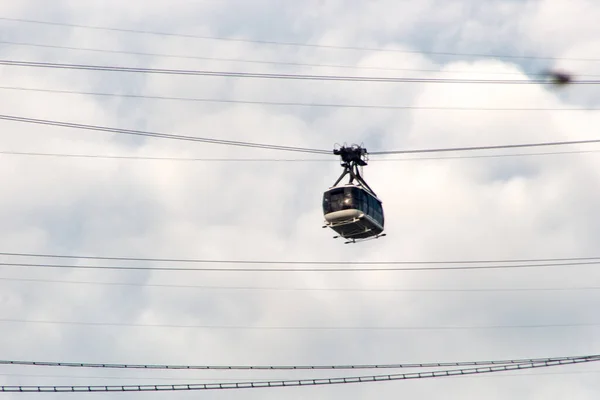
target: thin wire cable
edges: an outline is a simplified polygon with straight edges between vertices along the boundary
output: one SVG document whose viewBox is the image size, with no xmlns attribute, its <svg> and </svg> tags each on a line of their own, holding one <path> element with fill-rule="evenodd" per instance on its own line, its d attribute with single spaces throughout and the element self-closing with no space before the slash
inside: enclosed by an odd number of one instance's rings
<svg viewBox="0 0 600 400">
<path fill-rule="evenodd" d="M 405 110 L 438 111 L 478 111 L 487 112 L 492 111 L 535 112 L 562 111 L 598 111 L 600 108 L 596 107 L 566 108 L 515 108 L 505 107 L 495 108 L 473 107 L 422 106 L 405 106 L 383 105 L 348 104 L 328 103 L 313 103 L 291 102 L 269 101 L 258 101 L 227 99 L 179 97 L 128 94 L 97 92 L 32 88 L 9 86 L 0 86 L 0 90 L 8 90 L 32 92 L 62 94 L 68 94 L 89 96 L 110 97 L 140 99 L 171 101 L 196 102 L 222 104 L 238 104 L 292 107 L 313 107 L 363 109 L 394 110 L 394 111 Z"/>
<path fill-rule="evenodd" d="M 129 28 L 107 27 L 88 25 L 36 20 L 19 18 L 0 17 L 0 20 L 15 22 L 77 28 L 106 31 L 132 33 L 174 37 L 234 42 L 257 44 L 314 48 L 348 50 L 384 52 L 389 52 L 411 54 L 426 54 L 440 56 L 474 57 L 489 58 L 533 59 L 544 60 L 563 60 L 595 62 L 600 60 L 596 58 L 574 58 L 526 55 L 492 54 L 475 53 L 443 52 L 411 50 L 392 48 L 386 48 L 351 46 L 323 45 L 310 43 L 288 42 L 261 40 L 257 40 L 238 38 L 188 34 L 131 29 Z"/>
<path fill-rule="evenodd" d="M 195 137 L 160 133 L 145 131 L 116 128 L 94 125 L 90 125 L 41 119 L 37 119 L 6 115 L 0 115 L 0 120 L 6 120 L 10 121 L 78 129 L 98 131 L 131 135 L 198 142 L 257 148 L 318 154 L 332 154 L 332 151 L 326 150 L 294 147 L 235 141 Z M 381 151 L 369 152 L 370 155 L 378 155 L 420 153 L 447 152 L 499 149 L 514 148 L 519 148 L 549 146 L 559 146 L 579 144 L 583 144 L 600 143 L 600 139 L 591 139 L 589 140 L 584 140 L 519 144 L 511 144 L 488 146 L 462 147 L 429 149 L 403 150 Z"/>
<path fill-rule="evenodd" d="M 182 272 L 186 271 L 190 272 L 194 271 L 215 272 L 371 272 L 394 271 L 445 271 L 468 270 L 489 270 L 512 269 L 540 268 L 555 267 L 573 267 L 582 266 L 599 265 L 600 261 L 584 262 L 549 263 L 539 264 L 520 264 L 498 265 L 484 265 L 429 267 L 396 267 L 358 268 L 354 267 L 348 268 L 288 268 L 233 268 L 211 267 L 160 267 L 138 266 L 114 266 L 82 265 L 31 263 L 0 262 L 0 267 L 54 268 L 65 269 L 84 269 L 107 270 L 129 270 Z M 254 264 L 257 262 L 248 262 Z M 284 262 L 280 264 L 288 264 Z"/>
<path fill-rule="evenodd" d="M 470 84 L 541 85 L 556 85 L 551 79 L 536 79 L 504 80 L 478 79 L 438 78 L 380 77 L 358 76 L 289 74 L 273 73 L 260 73 L 225 71 L 166 69 L 134 67 L 111 66 L 76 64 L 7 60 L 0 60 L 0 65 L 20 67 L 46 68 L 57 69 L 116 72 L 194 76 L 203 76 L 237 78 L 282 79 L 288 80 L 317 81 L 360 82 L 383 83 L 433 83 L 456 84 Z M 573 80 L 568 84 L 593 85 L 600 84 L 600 80 Z"/>
<path fill-rule="evenodd" d="M 574 257 L 532 258 L 492 259 L 432 260 L 390 260 L 380 261 L 348 260 L 332 261 L 328 260 L 308 261 L 276 260 L 241 260 L 182 258 L 133 257 L 105 256 L 75 255 L 44 253 L 12 252 L 0 252 L 0 256 L 17 257 L 46 258 L 72 259 L 126 261 L 155 262 L 215 264 L 261 264 L 265 265 L 269 264 L 284 265 L 418 265 L 429 264 L 433 265 L 446 264 L 452 264 L 527 263 L 540 263 L 591 261 L 600 262 L 600 256 Z"/>
<path fill-rule="evenodd" d="M 516 72 L 486 71 L 445 70 L 437 69 L 421 69 L 407 68 L 387 67 L 365 66 L 342 64 L 307 63 L 295 62 L 290 62 L 266 60 L 254 60 L 231 58 L 210 57 L 190 55 L 181 55 L 132 51 L 103 49 L 83 47 L 67 46 L 0 40 L 0 44 L 41 48 L 48 48 L 61 50 L 78 51 L 86 51 L 98 53 L 118 54 L 179 59 L 211 61 L 245 63 L 267 65 L 279 65 L 299 67 L 308 67 L 337 68 L 363 70 L 394 71 L 413 72 L 420 72 L 460 74 L 478 74 L 501 75 L 524 75 L 546 77 L 546 73 Z M 580 77 L 598 77 L 599 75 L 577 75 Z"/>
<path fill-rule="evenodd" d="M 0 119 L 10 121 L 61 127 L 105 132 L 130 135 L 187 141 L 245 147 L 259 148 L 263 149 L 309 153 L 320 154 L 332 154 L 332 151 L 326 150 L 294 147 L 248 142 L 217 139 L 178 135 L 126 129 L 116 128 L 94 125 L 88 125 L 66 122 L 28 118 L 6 115 L 0 115 Z"/>
<path fill-rule="evenodd" d="M 69 380 L 78 379 L 91 379 L 104 380 L 135 381 L 139 380 L 152 381 L 204 382 L 209 382 L 219 378 L 211 377 L 213 378 L 188 378 L 166 377 L 162 376 L 158 377 L 150 377 L 134 376 L 130 377 L 118 376 L 103 376 L 81 375 L 58 375 L 54 374 L 50 375 L 46 374 L 32 374 L 10 373 L 0 373 L 0 376 L 8 377 L 31 378 L 48 378 L 71 379 Z M 231 382 L 237 382 L 255 379 L 251 377 L 227 377 L 224 381 Z M 575 371 L 581 373 L 592 373 L 595 371 Z M 281 380 L 286 378 L 275 378 Z"/>
<path fill-rule="evenodd" d="M 75 379 L 89 379 L 112 380 L 138 380 L 171 381 L 200 382 L 213 381 L 218 378 L 190 378 L 160 377 L 142 377 L 138 376 L 132 377 L 115 376 L 67 375 L 30 374 L 8 373 L 0 373 L 0 376 L 10 377 L 31 378 L 52 378 Z M 582 371 L 572 371 L 537 373 L 519 374 L 487 375 L 479 376 L 479 378 L 497 378 L 521 376 L 522 377 L 537 376 L 560 375 L 571 375 L 594 374 L 599 374 L 600 370 L 586 370 Z M 249 377 L 229 377 L 224 381 L 234 383 L 248 381 L 254 379 Z M 464 377 L 477 378 L 477 376 L 467 375 Z M 275 380 L 285 380 L 285 378 L 271 378 Z"/>
<path fill-rule="evenodd" d="M 571 360 L 573 356 L 561 357 L 527 358 L 523 359 L 495 360 L 460 361 L 450 362 L 406 363 L 378 364 L 348 364 L 326 365 L 188 365 L 166 364 L 139 364 L 117 363 L 97 363 L 42 361 L 18 360 L 0 360 L 0 365 L 38 366 L 49 367 L 59 367 L 105 369 L 134 369 L 157 370 L 324 370 L 373 369 L 394 369 L 448 367 L 479 366 L 502 365 L 532 363 L 551 361 Z M 579 358 L 587 356 L 577 356 L 574 358 Z"/>
<path fill-rule="evenodd" d="M 533 287 L 515 288 L 456 288 L 452 289 L 438 288 L 432 288 L 428 289 L 422 288 L 357 288 L 297 287 L 233 286 L 197 285 L 167 284 L 140 283 L 132 282 L 117 282 L 69 280 L 56 280 L 36 278 L 14 278 L 0 277 L 0 281 L 18 282 L 46 283 L 95 285 L 106 286 L 128 286 L 152 288 L 172 288 L 183 289 L 217 290 L 236 291 L 281 291 L 285 292 L 308 291 L 335 292 L 360 292 L 383 293 L 392 292 L 396 293 L 400 292 L 417 293 L 461 293 L 518 292 L 566 291 L 593 291 L 600 290 L 600 286 L 582 286 L 537 288 Z"/>
<path fill-rule="evenodd" d="M 178 391 L 232 389 L 240 389 L 328 385 L 337 384 L 363 383 L 415 379 L 433 378 L 470 375 L 501 372 L 515 370 L 521 370 L 600 361 L 600 356 L 588 356 L 556 361 L 546 360 L 541 362 L 484 367 L 457 369 L 382 375 L 342 377 L 284 380 L 254 381 L 229 383 L 182 384 L 178 385 L 127 385 L 77 386 L 73 385 L 67 386 L 1 386 L 0 390 L 5 392 L 116 392 L 135 391 L 139 392 L 156 391 Z"/>
<path fill-rule="evenodd" d="M 489 325 L 419 326 L 313 326 L 268 326 L 246 325 L 198 325 L 164 324 L 125 323 L 115 322 L 81 321 L 47 320 L 36 320 L 16 318 L 0 318 L 0 322 L 11 323 L 39 324 L 50 325 L 63 325 L 109 327 L 150 328 L 196 329 L 213 330 L 246 330 L 269 331 L 379 331 L 424 330 L 431 331 L 454 330 L 483 330 L 506 329 L 529 329 L 552 328 L 574 328 L 593 327 L 600 326 L 600 322 L 580 323 L 557 323 L 537 324 Z"/>
<path fill-rule="evenodd" d="M 0 151 L 0 154 L 20 156 L 35 156 L 61 158 L 76 158 L 99 159 L 137 160 L 162 161 L 202 162 L 326 162 L 330 163 L 339 161 L 331 158 L 329 159 L 286 159 L 278 158 L 274 159 L 270 158 L 208 158 L 201 157 L 197 158 L 173 157 L 162 157 L 140 156 L 116 156 L 106 155 L 84 154 L 60 153 L 26 152 L 10 151 Z"/>
<path fill-rule="evenodd" d="M 577 150 L 573 151 L 564 151 L 546 152 L 524 153 L 514 153 L 479 155 L 444 156 L 428 157 L 398 158 L 386 158 L 369 160 L 369 162 L 383 162 L 416 161 L 439 160 L 477 159 L 484 158 L 494 158 L 517 157 L 541 156 L 575 154 L 587 154 L 600 152 L 600 150 Z"/>
<path fill-rule="evenodd" d="M 309 159 L 257 158 L 210 158 L 162 157 L 140 156 L 118 156 L 86 154 L 60 153 L 32 152 L 6 151 L 0 151 L 0 154 L 19 156 L 32 156 L 62 158 L 82 158 L 86 159 L 125 160 L 154 161 L 198 162 L 303 162 L 318 162 L 337 163 L 340 161 L 332 158 L 326 159 Z M 541 152 L 533 153 L 516 153 L 504 154 L 452 156 L 428 157 L 400 158 L 390 158 L 374 159 L 369 161 L 374 163 L 387 162 L 425 161 L 432 160 L 448 160 L 469 159 L 492 158 L 517 157 L 560 155 L 587 154 L 600 153 L 600 150 L 577 150 L 575 151 Z"/>
<path fill-rule="evenodd" d="M 583 144 L 600 143 L 600 139 L 592 139 L 588 140 L 565 141 L 557 142 L 528 143 L 522 144 L 510 144 L 490 146 L 455 147 L 451 148 L 416 149 L 412 150 L 400 150 L 380 151 L 368 152 L 369 155 L 380 155 L 403 154 L 415 154 L 430 153 L 447 152 L 470 151 L 489 150 L 498 149 L 521 148 L 553 146 L 559 146 L 579 144 Z"/>
</svg>

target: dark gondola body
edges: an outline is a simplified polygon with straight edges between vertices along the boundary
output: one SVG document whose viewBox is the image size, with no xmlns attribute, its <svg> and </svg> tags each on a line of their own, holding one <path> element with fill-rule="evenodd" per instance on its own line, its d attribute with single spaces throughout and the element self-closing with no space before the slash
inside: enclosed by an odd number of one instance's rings
<svg viewBox="0 0 600 400">
<path fill-rule="evenodd" d="M 341 236 L 347 239 L 364 239 L 380 235 L 384 229 L 384 218 L 382 204 L 380 200 L 375 196 L 362 187 L 354 185 L 346 185 L 341 187 L 335 187 L 325 192 L 323 196 L 323 211 L 326 224 Z"/>
</svg>

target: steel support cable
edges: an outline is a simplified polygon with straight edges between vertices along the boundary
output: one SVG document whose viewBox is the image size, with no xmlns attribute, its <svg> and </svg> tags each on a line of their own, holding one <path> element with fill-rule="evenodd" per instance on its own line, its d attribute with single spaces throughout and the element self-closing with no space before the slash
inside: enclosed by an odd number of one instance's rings
<svg viewBox="0 0 600 400">
<path fill-rule="evenodd" d="M 518 80 L 497 80 L 473 79 L 429 78 L 384 77 L 326 75 L 283 74 L 279 73 L 260 73 L 225 71 L 166 69 L 135 67 L 91 65 L 25 61 L 7 60 L 0 60 L 0 65 L 23 67 L 44 68 L 78 70 L 114 72 L 160 74 L 175 75 L 241 78 L 280 79 L 295 80 L 361 82 L 386 83 L 435 83 L 482 84 L 524 84 L 528 85 L 535 84 L 555 84 L 552 80 L 541 79 L 535 80 L 522 79 Z M 570 82 L 570 84 L 584 84 L 593 85 L 600 84 L 600 80 L 579 80 Z"/>
<path fill-rule="evenodd" d="M 276 380 L 220 383 L 190 384 L 179 384 L 169 385 L 165 384 L 155 385 L 92 385 L 78 386 L 74 385 L 56 386 L 27 386 L 23 385 L 15 386 L 0 386 L 0 390 L 4 392 L 118 392 L 177 391 L 236 389 L 267 388 L 280 387 L 315 386 L 338 384 L 363 383 L 415 379 L 434 378 L 492 373 L 515 370 L 522 370 L 592 362 L 600 361 L 600 356 L 587 356 L 578 358 L 572 358 L 564 360 L 546 360 L 538 362 L 471 368 L 442 370 L 426 372 L 419 372 L 379 375 L 343 377 L 285 380 Z"/>
<path fill-rule="evenodd" d="M 443 56 L 473 57 L 492 58 L 528 59 L 549 60 L 558 60 L 589 61 L 594 62 L 600 60 L 596 58 L 573 58 L 525 55 L 494 54 L 472 53 L 423 51 L 388 48 L 349 46 L 324 45 L 308 43 L 290 42 L 286 42 L 263 40 L 256 40 L 240 38 L 222 37 L 166 32 L 161 32 L 145 30 L 139 30 L 127 28 L 107 27 L 37 20 L 18 18 L 0 17 L 0 20 L 15 22 L 77 28 L 106 31 L 143 34 L 173 37 L 178 37 L 195 39 L 212 40 L 247 43 L 314 48 L 366 51 L 389 52 L 412 54 L 425 54 Z"/>
<path fill-rule="evenodd" d="M 115 376 L 79 375 L 33 374 L 11 373 L 0 373 L 0 376 L 7 377 L 30 378 L 50 378 L 73 379 L 79 380 L 84 379 L 106 380 L 131 381 L 143 380 L 146 381 L 157 381 L 200 382 L 212 382 L 217 378 L 190 378 L 158 377 L 153 377 L 131 376 L 127 377 L 119 376 Z M 529 373 L 524 377 L 536 376 L 565 375 L 600 374 L 600 370 L 584 370 L 582 371 L 545 372 L 534 373 Z M 224 382 L 243 382 L 255 379 L 254 377 L 245 377 L 236 376 L 228 377 Z M 522 374 L 517 373 L 512 374 L 492 375 L 484 375 L 479 377 L 488 378 L 516 377 Z M 285 380 L 286 378 L 273 377 L 268 379 L 277 380 Z"/>
<path fill-rule="evenodd" d="M 511 72 L 489 71 L 479 71 L 426 69 L 367 66 L 340 64 L 308 63 L 265 60 L 254 60 L 234 58 L 211 57 L 191 55 L 182 55 L 120 50 L 102 49 L 85 47 L 65 46 L 46 44 L 0 40 L 0 44 L 5 44 L 13 46 L 21 46 L 41 48 L 48 48 L 60 50 L 81 51 L 100 53 L 155 57 L 195 60 L 244 63 L 266 65 L 278 65 L 300 67 L 311 67 L 334 68 L 364 70 L 393 71 L 416 72 L 441 73 L 448 74 L 474 74 L 497 75 L 521 75 L 547 77 L 549 73 L 531 72 Z M 580 77 L 599 77 L 600 75 L 592 74 L 577 75 Z"/>
<path fill-rule="evenodd" d="M 590 261 L 588 262 L 573 262 L 529 264 L 485 265 L 470 265 L 426 267 L 421 266 L 409 267 L 376 267 L 366 268 L 344 267 L 334 268 L 330 267 L 324 268 L 261 268 L 257 267 L 245 268 L 236 267 L 232 268 L 214 267 L 165 267 L 133 266 L 125 265 L 121 266 L 107 265 L 82 265 L 60 264 L 32 263 L 0 262 L 0 267 L 54 268 L 63 269 L 113 270 L 171 271 L 176 272 L 194 271 L 227 272 L 371 272 L 394 271 L 441 271 L 464 270 L 487 270 L 510 269 L 540 268 L 555 267 L 573 267 L 582 266 L 599 265 L 600 261 Z M 289 263 L 282 262 L 284 265 Z M 254 264 L 258 262 L 250 262 Z"/>
<path fill-rule="evenodd" d="M 94 125 L 90 125 L 42 119 L 38 119 L 7 115 L 0 115 L 0 120 L 44 125 L 87 130 L 160 138 L 217 144 L 257 148 L 318 154 L 332 154 L 330 150 L 293 147 L 247 142 L 225 140 L 178 135 L 160 133 L 145 131 L 116 128 Z M 486 146 L 462 147 L 448 148 L 424 149 L 380 151 L 368 152 L 369 155 L 406 154 L 413 153 L 423 153 L 446 152 L 467 151 L 500 149 L 551 146 L 558 146 L 580 144 L 600 143 L 600 139 L 584 140 L 517 144 L 513 144 Z"/>
<path fill-rule="evenodd" d="M 18 252 L 5 252 L 0 251 L 0 256 L 17 257 L 44 258 L 74 259 L 97 260 L 124 261 L 159 262 L 184 263 L 233 264 L 274 264 L 297 265 L 396 265 L 411 264 L 415 265 L 428 264 L 463 264 L 516 263 L 541 263 L 573 261 L 595 261 L 600 262 L 600 256 L 574 257 L 532 258 L 490 259 L 436 260 L 401 260 L 367 261 L 346 260 L 332 261 L 325 260 L 313 261 L 269 260 L 244 260 L 173 258 L 136 257 L 101 256 L 40 253 Z"/>
<path fill-rule="evenodd" d="M 163 157 L 141 156 L 98 155 L 92 154 L 62 153 L 34 152 L 10 151 L 4 151 L 0 150 L 0 155 L 29 156 L 60 158 L 77 158 L 90 159 L 113 160 L 154 161 L 195 162 L 303 162 L 318 162 L 337 163 L 340 161 L 332 158 L 326 159 L 313 159 L 253 158 L 219 158 L 185 157 Z M 370 160 L 370 162 L 406 162 L 413 161 L 446 160 L 471 159 L 490 158 L 520 157 L 577 154 L 589 154 L 600 153 L 600 150 L 577 150 L 575 151 L 541 152 L 531 153 L 516 153 L 502 154 L 459 156 L 423 157 L 405 158 L 383 158 Z"/>
<path fill-rule="evenodd" d="M 598 111 L 600 108 L 596 107 L 564 108 L 524 108 L 506 107 L 492 108 L 474 107 L 430 106 L 405 106 L 383 105 L 348 104 L 326 103 L 313 103 L 270 101 L 259 101 L 228 99 L 206 98 L 175 97 L 167 96 L 144 95 L 113 93 L 49 89 L 20 87 L 12 86 L 0 86 L 0 90 L 6 90 L 61 94 L 69 94 L 90 96 L 111 97 L 158 100 L 208 103 L 225 104 L 239 104 L 254 105 L 308 107 L 316 107 L 337 108 L 393 110 L 451 111 L 500 111 L 531 112 L 538 111 L 542 112 L 553 111 Z"/>
<path fill-rule="evenodd" d="M 85 47 L 65 46 L 46 44 L 0 40 L 0 44 L 5 44 L 13 46 L 21 46 L 41 48 L 48 48 L 60 50 L 81 51 L 87 51 L 91 52 L 140 56 L 156 57 L 180 59 L 209 61 L 232 62 L 268 65 L 279 65 L 299 67 L 318 67 L 366 70 L 391 71 L 420 72 L 438 73 L 461 74 L 517 75 L 542 76 L 547 77 L 549 74 L 541 73 L 516 72 L 452 70 L 430 69 L 399 68 L 389 67 L 365 66 L 342 64 L 306 63 L 298 62 L 291 62 L 267 60 L 254 60 L 234 58 L 209 57 L 205 56 L 167 54 L 120 50 L 102 49 Z M 600 75 L 586 74 L 577 76 L 584 77 L 598 77 Z"/>
<path fill-rule="evenodd" d="M 331 154 L 331 151 L 325 150 L 295 147 L 275 145 L 240 141 L 235 141 L 179 135 L 169 134 L 145 131 L 116 128 L 94 125 L 79 124 L 75 123 L 21 117 L 6 115 L 0 115 L 1 120 L 61 127 L 105 132 L 130 135 L 188 141 L 215 144 L 266 149 L 319 154 Z"/>
<path fill-rule="evenodd" d="M 558 146 L 580 144 L 600 143 L 600 139 L 592 139 L 588 140 L 568 141 L 555 142 L 533 143 L 500 145 L 490 146 L 479 146 L 465 147 L 443 148 L 425 149 L 403 150 L 398 150 L 382 151 L 368 152 L 369 155 L 380 155 L 403 154 L 430 153 L 446 152 L 467 151 L 490 150 L 497 149 L 520 148 L 550 146 Z"/>
<path fill-rule="evenodd" d="M 114 322 L 82 321 L 44 320 L 36 320 L 13 318 L 0 318 L 0 322 L 9 323 L 41 324 L 48 325 L 65 325 L 99 327 L 156 328 L 185 329 L 222 330 L 276 331 L 393 331 L 411 331 L 415 330 L 434 331 L 463 330 L 486 330 L 509 329 L 531 329 L 564 328 L 578 328 L 595 327 L 600 326 L 600 322 L 564 323 L 544 323 L 524 325 L 523 324 L 509 325 L 471 325 L 415 326 L 408 325 L 402 326 L 278 326 L 234 325 L 197 325 L 163 324 L 126 323 Z"/>
<path fill-rule="evenodd" d="M 168 288 L 210 290 L 261 291 L 306 292 L 310 291 L 333 292 L 394 293 L 467 293 L 510 292 L 531 292 L 554 291 L 595 291 L 600 290 L 600 286 L 545 287 L 499 288 L 456 288 L 452 289 L 436 288 L 429 289 L 421 288 L 360 288 L 294 287 L 238 286 L 191 285 L 179 284 L 163 284 L 141 283 L 132 282 L 64 280 L 58 280 L 35 278 L 16 278 L 0 277 L 0 281 L 17 282 L 28 282 L 58 284 L 76 284 L 108 286 L 129 286 L 151 288 Z"/>
<path fill-rule="evenodd" d="M 452 367 L 475 366 L 501 365 L 531 363 L 535 363 L 547 361 L 554 361 L 569 360 L 575 358 L 582 358 L 590 356 L 570 356 L 566 357 L 553 357 L 501 360 L 489 360 L 446 362 L 412 363 L 378 364 L 350 364 L 328 365 L 215 365 L 185 365 L 163 364 L 138 364 L 104 363 L 63 362 L 41 361 L 13 360 L 0 360 L 0 365 L 38 366 L 49 367 L 97 368 L 102 369 L 130 369 L 169 370 L 329 370 L 336 369 L 340 370 L 355 369 L 392 369 L 415 368 Z"/>
<path fill-rule="evenodd" d="M 138 156 L 120 156 L 85 154 L 63 153 L 29 152 L 9 151 L 0 151 L 0 154 L 4 155 L 27 156 L 49 157 L 58 158 L 75 158 L 98 159 L 123 160 L 168 161 L 195 162 L 304 162 L 333 162 L 337 163 L 340 161 L 332 158 L 328 159 L 285 159 L 279 158 L 275 159 L 271 158 L 206 158 L 166 157 Z M 591 152 L 600 152 L 599 150 Z"/>
</svg>

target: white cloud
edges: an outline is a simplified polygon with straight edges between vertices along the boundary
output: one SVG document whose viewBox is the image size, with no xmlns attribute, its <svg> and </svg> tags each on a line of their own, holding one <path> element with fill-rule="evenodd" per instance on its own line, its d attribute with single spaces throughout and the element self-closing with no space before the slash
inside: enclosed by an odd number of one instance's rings
<svg viewBox="0 0 600 400">
<path fill-rule="evenodd" d="M 389 161 L 374 158 L 364 173 L 384 203 L 388 237 L 352 246 L 331 238 L 334 231 L 322 229 L 321 195 L 342 172 L 333 155 L 330 162 L 178 162 L 1 156 L 0 251 L 215 259 L 334 260 L 425 260 L 559 257 L 596 255 L 599 228 L 594 217 L 598 204 L 596 153 L 523 157 Z M 149 324 L 239 326 L 476 326 L 596 323 L 597 291 L 466 292 L 389 292 L 234 290 L 143 286 L 160 284 L 281 288 L 458 289 L 596 286 L 600 275 L 594 265 L 481 271 L 342 273 L 253 273 L 105 271 L 1 267 L 0 278 L 125 282 L 142 286 L 68 284 L 0 280 L 0 318 Z M 567 16 L 566 2 L 491 2 L 489 6 L 436 2 L 317 2 L 286 6 L 272 2 L 181 2 L 175 7 L 164 2 L 58 2 L 52 9 L 33 1 L 0 5 L 0 13 L 7 16 L 161 31 L 338 45 L 506 54 L 510 53 L 586 57 L 598 39 L 593 28 L 598 6 L 581 0 L 577 18 Z M 320 364 L 416 362 L 556 356 L 597 352 L 597 327 L 436 330 L 243 330 L 81 326 L 1 322 L 0 358 L 104 362 L 209 364 Z M 364 142 L 369 151 L 589 139 L 595 139 L 596 112 L 403 110 L 311 108 L 111 98 L 2 90 L 0 105 L 5 114 L 215 138 L 329 149 L 337 142 Z M 421 54 L 287 47 L 85 30 L 1 21 L 6 40 L 165 54 L 422 70 L 442 68 L 440 73 L 250 64 L 2 46 L 0 58 L 172 68 L 320 74 L 523 79 L 538 67 L 537 62 L 426 56 Z M 560 91 L 539 85 L 380 84 L 256 80 L 21 69 L 0 67 L 1 85 L 203 98 L 432 107 L 565 108 L 596 104 L 595 90 L 578 87 Z M 597 374 L 538 375 L 536 371 L 501 377 L 471 377 L 327 387 L 207 393 L 207 397 L 251 396 L 255 398 L 366 398 L 403 395 L 417 397 L 533 399 L 574 392 L 587 399 L 598 389 Z M 308 155 L 182 142 L 0 122 L 0 150 L 178 157 L 304 158 Z M 296 372 L 186 373 L 165 372 L 45 370 L 6 366 L 0 373 L 128 377 L 251 378 L 301 376 Z M 76 378 L 30 377 L 0 376 L 4 384 L 68 384 Z M 599 367 L 580 365 L 546 372 L 590 372 Z M 577 72 L 594 73 L 594 64 L 579 63 Z M 107 383 L 116 381 L 78 378 L 76 383 Z M 179 393 L 178 397 L 190 398 L 198 393 Z M 576 65 L 562 59 L 557 67 Z M 551 37 L 559 26 L 560 41 Z M 574 149 L 598 149 L 592 144 Z"/>
</svg>

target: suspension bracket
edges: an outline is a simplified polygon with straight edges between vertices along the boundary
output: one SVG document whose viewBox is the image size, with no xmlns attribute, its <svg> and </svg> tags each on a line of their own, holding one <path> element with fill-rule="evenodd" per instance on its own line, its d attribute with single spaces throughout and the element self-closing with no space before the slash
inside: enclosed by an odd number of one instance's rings
<svg viewBox="0 0 600 400">
<path fill-rule="evenodd" d="M 333 186 L 337 186 L 342 179 L 347 175 L 350 175 L 349 182 L 352 185 L 355 179 L 358 183 L 358 184 L 366 189 L 376 196 L 375 192 L 368 185 L 361 176 L 359 168 L 367 165 L 367 149 L 357 145 L 353 145 L 349 147 L 345 146 L 333 150 L 333 154 L 341 156 L 341 165 L 344 169 L 343 173 L 334 184 Z"/>
</svg>

